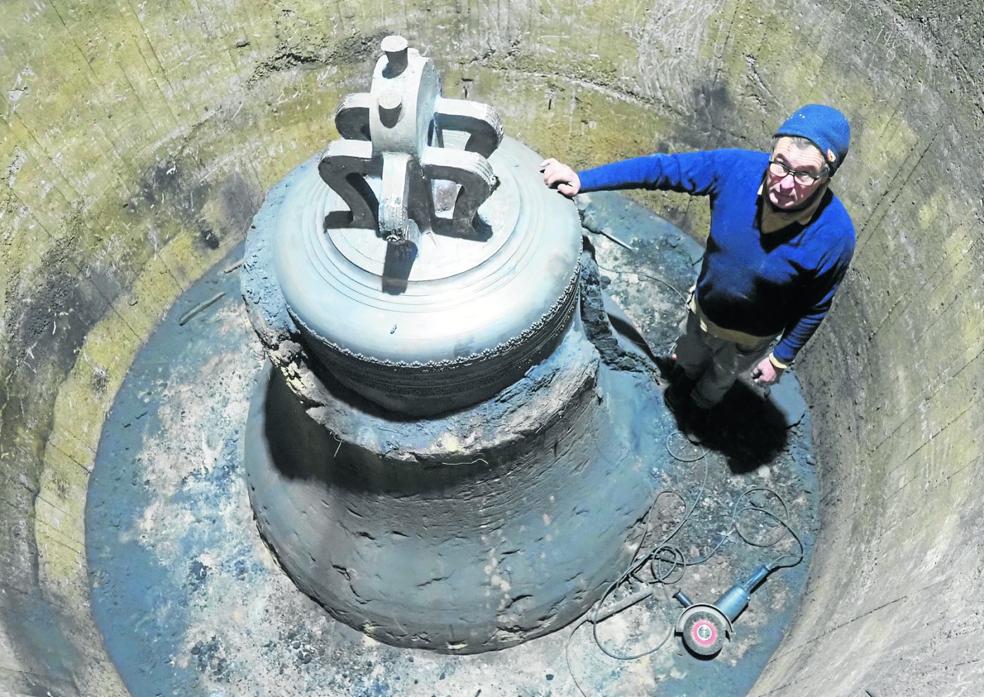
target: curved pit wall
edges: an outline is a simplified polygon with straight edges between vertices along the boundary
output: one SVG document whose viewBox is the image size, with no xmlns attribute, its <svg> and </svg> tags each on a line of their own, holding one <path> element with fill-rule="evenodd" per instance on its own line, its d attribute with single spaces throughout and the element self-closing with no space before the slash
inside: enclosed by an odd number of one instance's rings
<svg viewBox="0 0 984 697">
<path fill-rule="evenodd" d="M 268 187 L 334 137 L 331 115 L 341 95 L 360 89 L 382 36 L 399 31 L 438 60 L 448 93 L 496 105 L 510 134 L 537 150 L 584 165 L 653 150 L 730 146 L 761 147 L 784 115 L 804 101 L 830 101 L 846 110 L 856 130 L 852 154 L 834 184 L 859 226 L 858 252 L 834 311 L 797 366 L 812 412 L 823 492 L 823 520 L 806 599 L 787 637 L 753 690 L 754 695 L 976 695 L 984 692 L 984 666 L 979 660 L 982 515 L 984 338 L 980 308 L 984 302 L 984 183 L 984 82 L 981 9 L 955 2 L 673 2 L 650 6 L 605 0 L 572 5 L 303 3 L 145 6 L 7 2 L 0 25 L 1 153 L 6 170 L 0 190 L 0 345 L 0 693 L 124 696 L 89 613 L 83 522 L 86 488 L 105 415 L 137 349 L 177 295 L 237 244 Z M 700 237 L 706 225 L 706 203 L 674 194 L 639 196 L 663 215 Z"/>
</svg>

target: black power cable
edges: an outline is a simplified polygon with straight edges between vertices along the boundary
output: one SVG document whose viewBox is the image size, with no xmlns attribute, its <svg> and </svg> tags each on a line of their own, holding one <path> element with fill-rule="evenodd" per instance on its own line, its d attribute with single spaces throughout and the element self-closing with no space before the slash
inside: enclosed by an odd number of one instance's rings
<svg viewBox="0 0 984 697">
<path fill-rule="evenodd" d="M 674 635 L 675 625 L 671 622 L 667 634 L 654 646 L 636 654 L 624 655 L 614 652 L 604 645 L 597 634 L 598 624 L 638 601 L 655 594 L 657 586 L 662 589 L 665 601 L 670 601 L 668 586 L 681 582 L 687 568 L 705 563 L 716 555 L 733 534 L 751 546 L 759 548 L 772 548 L 784 538 L 785 534 L 764 542 L 752 538 L 742 527 L 741 521 L 749 513 L 764 515 L 786 531 L 798 545 L 798 552 L 779 555 L 766 565 L 769 572 L 798 565 L 806 554 L 800 535 L 786 522 L 789 514 L 787 503 L 779 493 L 768 487 L 751 487 L 738 496 L 732 506 L 728 529 L 707 553 L 695 559 L 688 559 L 680 547 L 670 542 L 686 526 L 700 502 L 704 497 L 710 470 L 706 450 L 698 444 L 696 456 L 688 457 L 672 447 L 670 439 L 678 434 L 674 432 L 669 434 L 664 442 L 665 449 L 672 458 L 684 463 L 704 462 L 703 477 L 692 502 L 688 506 L 686 497 L 678 489 L 664 488 L 657 493 L 644 518 L 648 520 L 661 499 L 667 496 L 679 498 L 686 510 L 682 518 L 659 543 L 640 554 L 650 533 L 648 524 L 636 548 L 632 561 L 579 622 L 572 629 L 565 642 L 564 655 L 568 670 L 578 691 L 584 697 L 588 697 L 577 680 L 570 662 L 569 648 L 576 631 L 586 622 L 592 623 L 592 638 L 598 649 L 611 658 L 622 661 L 635 660 L 652 654 L 661 649 Z M 605 611 L 605 601 L 630 580 L 651 586 L 649 592 L 638 593 L 620 603 L 614 603 L 611 611 Z M 776 500 L 781 508 L 781 515 L 751 501 L 753 494 L 763 494 Z M 648 568 L 650 579 L 644 582 L 637 575 L 643 568 Z"/>
</svg>

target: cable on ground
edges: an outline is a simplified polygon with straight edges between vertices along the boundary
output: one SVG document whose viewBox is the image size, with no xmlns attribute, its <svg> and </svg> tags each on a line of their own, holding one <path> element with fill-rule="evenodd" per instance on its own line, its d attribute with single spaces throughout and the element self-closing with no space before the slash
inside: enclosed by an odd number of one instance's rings
<svg viewBox="0 0 984 697">
<path fill-rule="evenodd" d="M 673 459 L 688 464 L 703 460 L 705 469 L 692 501 L 688 504 L 687 498 L 679 489 L 665 488 L 658 492 L 642 520 L 648 521 L 661 499 L 674 496 L 682 503 L 685 510 L 683 517 L 661 541 L 649 548 L 643 547 L 652 532 L 647 524 L 630 563 L 614 582 L 610 584 L 602 596 L 572 629 L 565 642 L 564 653 L 568 670 L 578 691 L 584 697 L 588 697 L 578 682 L 570 660 L 569 651 L 570 643 L 578 629 L 587 622 L 592 623 L 592 638 L 596 646 L 608 657 L 621 661 L 635 660 L 652 654 L 661 649 L 674 635 L 676 625 L 671 622 L 667 632 L 657 644 L 639 653 L 624 655 L 616 652 L 605 646 L 598 635 L 597 628 L 601 622 L 625 610 L 625 607 L 605 615 L 604 607 L 607 600 L 620 588 L 631 582 L 652 586 L 650 595 L 654 595 L 659 587 L 663 592 L 664 600 L 671 601 L 668 586 L 681 583 L 687 568 L 705 563 L 717 554 L 733 534 L 750 546 L 763 549 L 773 547 L 789 536 L 795 541 L 799 551 L 779 555 L 767 564 L 769 572 L 798 565 L 806 555 L 801 537 L 787 521 L 789 510 L 783 496 L 771 488 L 759 486 L 748 488 L 736 498 L 732 506 L 728 527 L 708 552 L 695 559 L 688 559 L 683 550 L 671 542 L 685 527 L 699 504 L 704 498 L 710 471 L 710 464 L 704 447 L 696 443 L 696 455 L 688 456 L 671 446 L 671 438 L 678 434 L 671 432 L 664 441 L 664 448 Z M 784 531 L 772 539 L 762 541 L 754 538 L 743 526 L 742 522 L 748 514 L 763 515 Z M 756 494 L 776 500 L 782 512 L 776 513 L 750 499 Z M 644 569 L 648 571 L 649 579 L 641 579 L 638 574 Z"/>
</svg>

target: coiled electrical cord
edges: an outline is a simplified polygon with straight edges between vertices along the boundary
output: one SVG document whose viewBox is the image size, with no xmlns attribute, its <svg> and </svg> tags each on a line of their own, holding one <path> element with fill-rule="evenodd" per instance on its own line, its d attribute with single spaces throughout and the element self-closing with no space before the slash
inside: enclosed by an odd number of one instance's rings
<svg viewBox="0 0 984 697">
<path fill-rule="evenodd" d="M 626 655 L 617 653 L 604 645 L 597 633 L 598 624 L 622 610 L 604 613 L 605 601 L 619 588 L 631 579 L 652 586 L 651 596 L 658 586 L 662 589 L 665 601 L 670 602 L 668 587 L 682 581 L 687 568 L 705 563 L 716 555 L 733 534 L 751 546 L 759 548 L 775 547 L 785 535 L 763 542 L 753 539 L 742 528 L 741 520 L 748 513 L 763 514 L 785 530 L 798 545 L 798 552 L 779 555 L 766 565 L 769 572 L 798 565 L 805 557 L 805 549 L 799 534 L 787 523 L 788 507 L 782 496 L 771 488 L 759 486 L 749 488 L 737 497 L 732 506 L 728 529 L 707 553 L 695 559 L 688 559 L 681 548 L 670 543 L 689 521 L 705 494 L 710 468 L 706 450 L 698 444 L 697 456 L 688 457 L 671 447 L 669 439 L 680 434 L 671 432 L 664 441 L 664 446 L 669 455 L 679 462 L 692 463 L 703 460 L 704 472 L 695 496 L 688 507 L 686 498 L 679 490 L 668 488 L 659 490 L 644 518 L 648 519 L 661 499 L 666 496 L 677 497 L 687 510 L 682 518 L 660 542 L 640 555 L 650 534 L 648 525 L 637 546 L 632 561 L 587 613 L 572 629 L 565 642 L 564 654 L 567 667 L 576 688 L 583 697 L 588 697 L 577 680 L 570 662 L 569 647 L 575 633 L 586 622 L 592 623 L 592 638 L 598 649 L 611 658 L 622 661 L 636 660 L 652 654 L 661 649 L 675 634 L 675 626 L 671 623 L 665 636 L 654 646 L 636 654 Z M 750 496 L 760 492 L 777 500 L 782 511 L 778 514 L 751 501 Z M 638 572 L 647 567 L 652 579 L 644 581 L 637 576 Z"/>
</svg>

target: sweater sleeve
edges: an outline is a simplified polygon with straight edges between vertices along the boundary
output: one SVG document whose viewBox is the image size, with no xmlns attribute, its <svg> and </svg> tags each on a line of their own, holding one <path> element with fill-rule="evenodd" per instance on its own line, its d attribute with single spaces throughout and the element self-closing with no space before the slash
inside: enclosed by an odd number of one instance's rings
<svg viewBox="0 0 984 697">
<path fill-rule="evenodd" d="M 822 265 L 814 278 L 814 282 L 810 284 L 805 299 L 806 311 L 786 328 L 772 353 L 778 361 L 787 364 L 792 362 L 800 350 L 815 332 L 823 320 L 830 308 L 834 297 L 846 272 L 853 254 L 854 244 L 853 228 L 850 228 L 850 243 L 843 246 L 833 258 Z"/>
<path fill-rule="evenodd" d="M 697 195 L 708 195 L 716 192 L 719 180 L 726 169 L 725 151 L 703 151 L 698 152 L 675 154 L 657 154 L 627 159 L 578 172 L 582 192 L 617 189 L 638 188 L 669 190 Z"/>
</svg>

